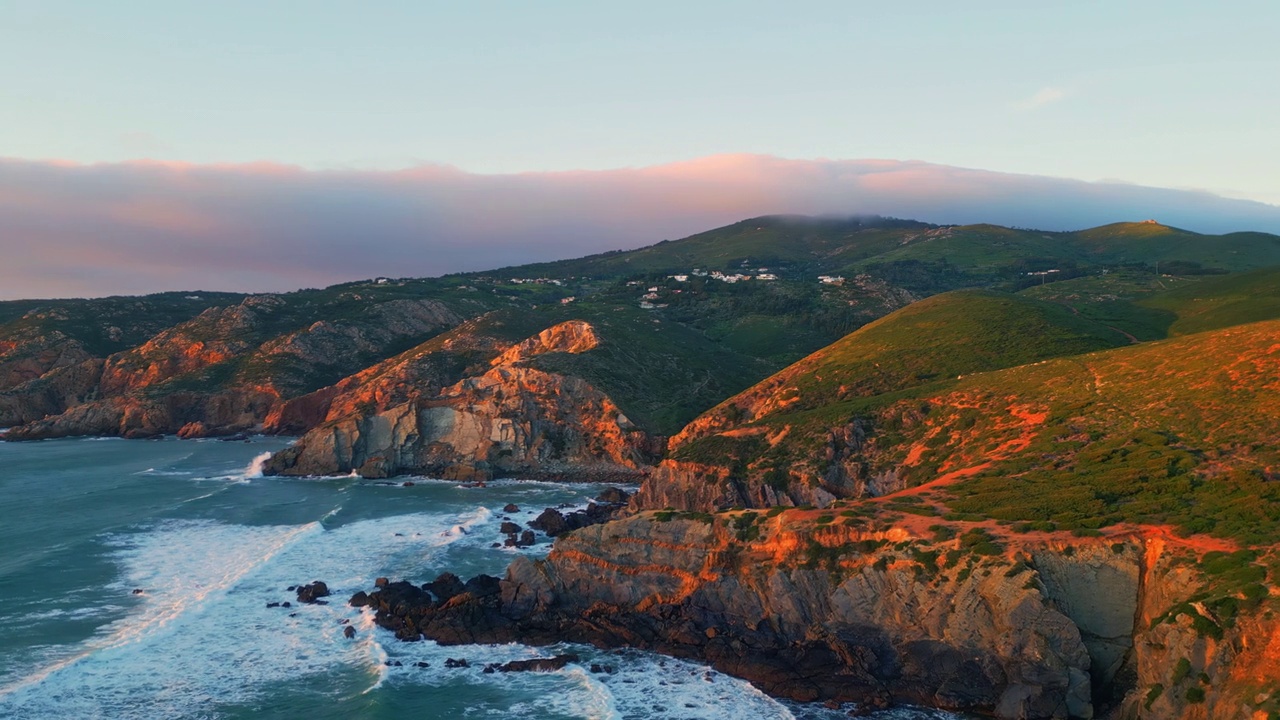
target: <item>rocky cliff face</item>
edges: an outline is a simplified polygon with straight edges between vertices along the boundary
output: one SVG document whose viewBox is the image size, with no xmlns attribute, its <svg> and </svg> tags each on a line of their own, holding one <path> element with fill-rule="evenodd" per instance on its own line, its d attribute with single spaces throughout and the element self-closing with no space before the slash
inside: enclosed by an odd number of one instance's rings
<svg viewBox="0 0 1280 720">
<path fill-rule="evenodd" d="M 346 321 L 317 321 L 302 329 L 275 335 L 279 328 L 293 323 L 287 303 L 276 295 L 252 296 L 238 305 L 208 309 L 195 318 L 165 330 L 138 347 L 97 360 L 68 364 L 77 355 L 65 349 L 57 358 L 47 358 L 52 370 L 0 394 L 0 424 L 18 425 L 6 439 L 21 440 L 80 435 L 112 435 L 138 437 L 177 433 L 185 437 L 227 434 L 263 427 L 268 417 L 295 417 L 291 425 L 278 421 L 269 431 L 299 431 L 315 425 L 305 413 L 285 414 L 288 400 L 366 363 L 407 340 L 422 337 L 461 322 L 462 318 L 443 304 L 432 300 L 395 300 L 365 308 L 357 319 Z"/>
<path fill-rule="evenodd" d="M 1204 590 L 1205 576 L 1195 568 L 1193 549 L 1168 549 L 1162 539 L 1137 530 L 1103 538 L 987 536 L 1003 548 L 967 545 L 963 539 L 928 539 L 901 527 L 871 531 L 813 521 L 813 513 L 792 511 L 774 516 L 642 514 L 562 535 L 546 560 L 518 559 L 495 588 L 431 604 L 382 603 L 376 592 L 372 598 L 380 623 L 411 639 L 420 633 L 443 642 L 574 641 L 640 647 L 707 661 L 724 671 L 747 678 L 769 693 L 804 700 L 830 699 L 876 705 L 895 700 L 992 714 L 1001 718 L 1262 718 L 1275 708 L 1280 669 L 1273 661 L 1280 641 L 1275 620 L 1255 612 L 1214 639 L 1185 615 L 1166 622 L 1169 610 Z"/>
<path fill-rule="evenodd" d="M 499 475 L 637 480 L 653 457 L 648 436 L 634 426 L 608 397 L 581 379 L 536 370 L 520 364 L 533 357 L 550 352 L 586 352 L 599 343 L 590 325 L 577 320 L 559 324 L 504 349 L 489 361 L 489 369 L 431 393 L 419 383 L 410 401 L 387 406 L 403 389 L 401 372 L 424 367 L 426 354 L 401 359 L 380 373 L 350 381 L 347 394 L 329 400 L 329 414 L 337 407 L 350 411 L 307 434 L 294 446 L 278 454 L 266 466 L 269 473 L 308 475 L 345 473 L 354 470 L 372 478 L 412 471 L 466 478 L 484 478 Z"/>
<path fill-rule="evenodd" d="M 82 344 L 61 332 L 54 331 L 44 334 L 24 333 L 18 336 L 9 336 L 0 341 L 0 391 L 6 391 L 58 369 L 72 366 L 91 359 L 92 355 L 86 351 Z"/>
</svg>

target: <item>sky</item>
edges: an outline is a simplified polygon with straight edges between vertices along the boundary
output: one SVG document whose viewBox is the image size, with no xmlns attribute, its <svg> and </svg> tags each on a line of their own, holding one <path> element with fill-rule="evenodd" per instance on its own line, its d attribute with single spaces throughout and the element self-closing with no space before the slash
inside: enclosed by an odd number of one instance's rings
<svg viewBox="0 0 1280 720">
<path fill-rule="evenodd" d="M 323 212 L 358 241 L 394 254 L 406 247 L 448 247 L 476 237 L 474 222 L 500 228 L 514 253 L 554 256 L 582 248 L 602 250 L 651 242 L 736 211 L 746 216 L 803 209 L 831 213 L 907 209 L 939 222 L 962 221 L 922 193 L 870 197 L 863 186 L 834 183 L 820 204 L 770 180 L 749 203 L 724 198 L 740 179 L 730 158 L 756 158 L 755 170 L 781 158 L 828 169 L 868 160 L 927 163 L 952 182 L 966 170 L 1095 182 L 1094 189 L 1145 185 L 1280 205 L 1280 88 L 1279 3 L 1268 1 L 992 2 L 501 2 L 77 2 L 0 0 L 0 251 L 64 275 L 20 276 L 0 265 L 0 295 L 142 291 L 165 279 L 186 281 L 195 258 L 241 241 L 209 228 L 198 234 L 175 218 L 195 211 L 294 253 L 307 251 L 304 187 L 324 197 Z M 613 178 L 665 176 L 692 169 L 709 205 L 678 212 L 683 219 L 640 216 L 636 208 L 662 214 L 618 179 L 613 218 L 563 205 L 553 225 L 596 236 L 564 242 L 521 226 L 521 218 L 571 171 L 600 171 Z M 1071 218 L 1043 203 L 1039 215 L 1019 208 L 1018 184 L 999 181 L 980 192 L 989 221 L 1086 226 L 1108 206 L 1079 201 Z M 480 218 L 454 212 L 449 226 L 430 223 L 450 195 L 515 181 L 531 193 L 488 203 Z M 1261 229 L 1266 207 L 1225 204 L 1183 223 L 1193 229 Z M 166 244 L 170 274 L 130 273 L 127 263 L 144 247 L 141 236 Z M 250 178 L 260 197 L 219 204 L 208 196 L 231 177 Z M 94 215 L 76 204 L 99 208 L 129 187 L 131 208 Z M 276 279 L 303 284 L 335 276 L 327 271 Z M 414 224 L 378 216 L 379 206 L 414 215 Z M 143 204 L 151 223 L 133 236 Z M 64 276 L 111 271 L 75 284 Z M 1127 209 L 1150 217 L 1160 204 Z M 709 179 L 708 166 L 731 174 Z M 86 245 L 97 264 L 83 265 Z M 24 186 L 33 172 L 46 182 Z M 462 267 L 436 262 L 438 272 Z"/>
</svg>

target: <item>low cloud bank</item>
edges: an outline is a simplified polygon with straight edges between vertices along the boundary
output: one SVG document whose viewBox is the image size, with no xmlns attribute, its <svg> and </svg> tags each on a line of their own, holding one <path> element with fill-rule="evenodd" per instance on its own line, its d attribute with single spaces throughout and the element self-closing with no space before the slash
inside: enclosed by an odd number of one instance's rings
<svg viewBox="0 0 1280 720">
<path fill-rule="evenodd" d="M 911 162 L 869 160 L 805 161 L 735 154 L 638 169 L 478 176 L 447 167 L 427 166 L 396 172 L 314 171 L 269 164 L 215 166 L 149 162 L 91 165 L 0 159 L 0 299 L 131 294 L 180 289 L 280 291 L 376 276 L 429 276 L 637 247 L 765 214 L 879 214 L 939 223 L 985 222 L 1050 230 L 1077 229 L 1116 221 L 1155 218 L 1164 223 L 1201 232 L 1256 230 L 1280 233 L 1280 207 L 1200 192 L 1009 174 Z"/>
</svg>

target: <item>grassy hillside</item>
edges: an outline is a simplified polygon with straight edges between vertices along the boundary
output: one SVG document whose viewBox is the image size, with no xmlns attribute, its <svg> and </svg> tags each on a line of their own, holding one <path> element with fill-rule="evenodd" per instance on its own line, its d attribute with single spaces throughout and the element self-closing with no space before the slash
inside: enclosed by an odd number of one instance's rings
<svg viewBox="0 0 1280 720">
<path fill-rule="evenodd" d="M 578 259 L 534 264 L 496 270 L 483 275 L 534 277 L 614 277 L 653 273 L 679 273 L 698 268 L 730 272 L 745 268 L 768 267 L 775 270 L 815 272 L 882 252 L 900 242 L 904 233 L 917 233 L 936 227 L 915 221 L 873 217 L 861 217 L 830 219 L 795 216 L 767 216 L 750 219 L 674 241 L 666 241 L 636 250 L 610 252 Z"/>
<path fill-rule="evenodd" d="M 1129 333 L 1141 340 L 1150 340 L 1220 328 L 1243 323 L 1280 317 L 1280 267 L 1270 267 L 1243 273 L 1221 275 L 1177 276 L 1159 275 L 1146 271 L 1129 270 L 1098 274 L 1026 289 L 1021 294 L 1062 303 L 1085 316 Z"/>
<path fill-rule="evenodd" d="M 940 387 L 957 383 L 959 376 L 1127 344 L 1124 335 L 1077 315 L 1059 304 L 990 291 L 958 291 L 923 300 L 870 324 L 709 411 L 685 435 L 687 441 L 675 448 L 673 456 L 678 459 L 733 465 L 746 464 L 756 475 L 784 468 L 805 468 L 815 476 L 825 473 L 823 446 L 832 427 L 845 425 L 852 414 L 876 397 L 897 395 L 916 387 Z M 761 435 L 774 435 L 786 429 L 788 440 L 764 451 L 759 442 Z M 699 438 L 699 424 L 714 435 Z"/>
<path fill-rule="evenodd" d="M 678 449 L 675 457 L 731 467 L 743 478 L 758 477 L 769 484 L 824 483 L 834 462 L 860 467 L 866 477 L 892 475 L 909 508 L 895 501 L 889 509 L 970 521 L 993 519 L 1023 530 L 1071 530 L 1083 535 L 1119 523 L 1170 525 L 1183 533 L 1208 533 L 1253 546 L 1280 542 L 1280 382 L 1280 321 L 1270 320 L 1149 343 L 1054 359 L 861 397 L 771 413 L 732 432 L 700 438 Z M 847 458 L 823 456 L 823 449 L 852 427 L 862 436 Z"/>
<path fill-rule="evenodd" d="M 865 336 L 886 348 L 830 372 L 805 393 L 850 400 L 969 373 L 1124 341 L 1124 333 L 1145 340 L 1272 316 L 1275 298 L 1266 275 L 1216 277 L 1212 273 L 1280 261 L 1280 238 L 1256 232 L 1207 237 L 1151 223 L 1125 223 L 1073 233 L 1052 233 L 987 225 L 943 226 L 884 218 L 762 217 L 634 251 L 438 278 L 370 280 L 264 296 L 205 293 L 166 293 L 141 298 L 0 302 L 0 379 L 9 388 L 86 359 L 123 353 L 113 365 L 146 378 L 146 393 L 153 397 L 259 387 L 289 398 L 316 390 L 415 346 L 459 320 L 424 325 L 406 301 L 436 301 L 465 320 L 502 308 L 534 325 L 554 319 L 585 319 L 618 338 L 593 354 L 539 359 L 547 367 L 582 375 L 609 393 L 643 426 L 667 434 L 718 401 L 918 298 L 960 288 L 1025 289 L 1026 303 L 976 294 L 936 325 L 897 325 L 900 337 L 880 337 L 884 327 Z M 1042 335 L 1050 325 L 1070 336 L 1043 335 L 1050 350 L 1025 341 Z M 252 312 L 200 314 L 211 307 L 234 308 L 242 304 Z M 752 277 L 732 283 L 708 276 L 712 271 Z M 916 309 L 944 313 L 947 302 Z M 819 275 L 841 275 L 837 282 L 819 283 Z M 857 377 L 851 381 L 829 381 L 836 373 Z M 1036 297 L 1059 305 L 1036 305 Z"/>
<path fill-rule="evenodd" d="M 1240 232 L 1216 236 L 1196 233 L 1155 223 L 1117 223 L 1072 233 L 1074 244 L 1098 262 L 1152 264 L 1157 261 L 1170 262 L 1196 263 L 1204 267 L 1236 271 L 1280 264 L 1280 237 L 1264 233 Z"/>
<path fill-rule="evenodd" d="M 973 433 L 976 444 L 991 448 L 1008 441 L 1009 431 L 998 428 L 1000 416 L 1015 403 L 1034 408 L 1033 421 L 1017 429 L 1024 442 L 1016 452 L 996 453 L 989 466 L 947 489 L 949 507 L 958 512 L 1007 521 L 1042 522 L 1063 528 L 1088 530 L 1121 522 L 1174 525 L 1186 532 L 1202 532 L 1232 538 L 1251 545 L 1280 542 L 1280 402 L 1280 373 L 1280 321 L 1266 321 L 1155 343 L 999 372 L 958 385 L 950 394 L 933 400 L 943 408 L 959 396 L 978 401 L 989 409 Z M 936 422 L 949 425 L 944 415 Z"/>
<path fill-rule="evenodd" d="M 638 309 L 583 303 L 553 314 L 557 318 L 587 320 L 596 330 L 602 343 L 596 349 L 580 354 L 550 354 L 535 358 L 531 364 L 538 369 L 582 377 L 604 392 L 641 428 L 661 435 L 672 435 L 706 408 L 739 391 L 778 367 L 766 360 L 713 341 L 704 334 L 683 324 L 661 320 Z"/>
<path fill-rule="evenodd" d="M 210 306 L 235 304 L 243 300 L 245 295 L 229 293 L 187 292 L 183 293 L 162 293 L 137 297 L 112 297 L 93 299 L 28 300 L 0 302 L 0 341 L 9 338 L 28 338 L 60 333 L 81 344 L 89 354 L 103 356 L 138 345 L 166 328 L 191 319 Z"/>
</svg>

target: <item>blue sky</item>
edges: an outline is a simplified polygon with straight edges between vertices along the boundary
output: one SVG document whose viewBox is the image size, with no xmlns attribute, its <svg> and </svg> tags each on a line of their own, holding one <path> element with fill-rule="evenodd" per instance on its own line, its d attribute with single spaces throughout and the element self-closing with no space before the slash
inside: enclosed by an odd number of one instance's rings
<svg viewBox="0 0 1280 720">
<path fill-rule="evenodd" d="M 724 153 L 753 153 L 804 159 L 892 158 L 1090 180 L 1109 179 L 1165 187 L 1200 188 L 1227 195 L 1280 204 L 1279 47 L 1280 2 L 839 2 L 780 3 L 420 2 L 78 2 L 0 0 L 0 157 L 98 162 L 154 158 L 205 164 L 271 161 L 318 169 L 394 169 L 439 162 L 479 173 L 639 167 Z"/>
</svg>

